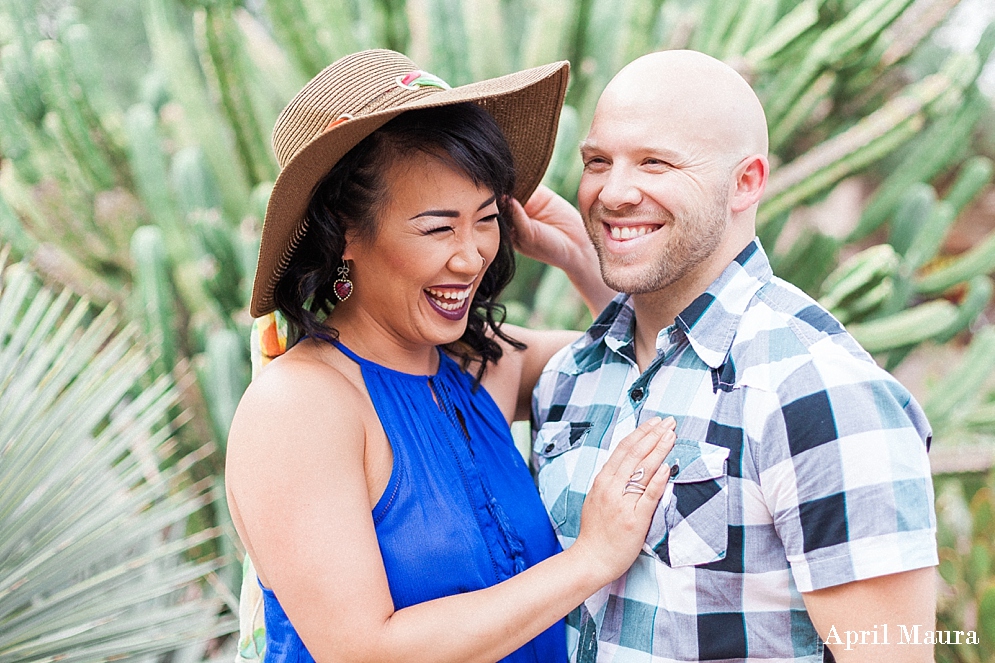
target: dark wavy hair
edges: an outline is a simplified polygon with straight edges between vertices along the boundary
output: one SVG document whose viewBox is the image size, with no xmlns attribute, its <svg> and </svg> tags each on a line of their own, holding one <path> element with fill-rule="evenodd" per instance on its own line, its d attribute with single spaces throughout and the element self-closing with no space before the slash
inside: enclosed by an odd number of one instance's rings
<svg viewBox="0 0 995 663">
<path fill-rule="evenodd" d="M 327 340 L 337 338 L 337 330 L 322 323 L 336 302 L 332 287 L 342 262 L 346 232 L 352 230 L 359 239 L 372 240 L 378 232 L 381 214 L 389 199 L 389 184 L 386 177 L 390 164 L 400 157 L 419 151 L 444 159 L 469 178 L 477 187 L 485 187 L 495 194 L 499 210 L 500 245 L 495 258 L 483 276 L 471 302 L 466 330 L 460 339 L 443 347 L 446 351 L 460 359 L 465 370 L 471 361 L 481 362 L 475 376 L 478 384 L 488 363 L 497 361 L 502 355 L 501 346 L 488 335 L 488 331 L 518 349 L 526 347 L 501 331 L 506 309 L 495 300 L 514 275 L 515 263 L 509 228 L 508 200 L 515 184 L 512 153 L 503 134 L 493 118 L 476 104 L 462 104 L 404 112 L 364 139 L 341 158 L 316 187 L 305 215 L 307 229 L 275 289 L 275 303 L 288 321 L 289 342 L 310 336 Z"/>
</svg>

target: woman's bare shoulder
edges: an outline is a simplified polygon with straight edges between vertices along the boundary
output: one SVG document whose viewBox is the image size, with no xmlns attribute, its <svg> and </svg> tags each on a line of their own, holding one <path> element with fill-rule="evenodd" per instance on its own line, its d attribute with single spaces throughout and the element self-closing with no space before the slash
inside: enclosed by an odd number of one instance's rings
<svg viewBox="0 0 995 663">
<path fill-rule="evenodd" d="M 252 449 L 271 441 L 294 441 L 293 448 L 306 447 L 317 431 L 334 431 L 337 439 L 353 437 L 361 439 L 363 435 L 364 414 L 369 399 L 356 383 L 356 377 L 348 374 L 348 366 L 331 362 L 316 347 L 298 346 L 270 362 L 251 383 L 244 394 L 235 413 L 229 437 L 229 454 L 240 447 Z"/>
</svg>

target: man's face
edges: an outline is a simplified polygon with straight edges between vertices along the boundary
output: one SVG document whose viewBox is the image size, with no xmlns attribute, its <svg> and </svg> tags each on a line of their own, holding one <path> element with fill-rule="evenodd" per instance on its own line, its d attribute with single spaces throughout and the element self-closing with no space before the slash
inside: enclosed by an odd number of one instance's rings
<svg viewBox="0 0 995 663">
<path fill-rule="evenodd" d="M 578 194 L 579 207 L 589 235 L 597 251 L 605 284 L 619 291 L 634 294 L 654 292 L 671 285 L 708 260 L 722 241 L 728 222 L 732 165 L 708 137 L 696 138 L 698 128 L 688 124 L 695 118 L 661 112 L 659 107 L 637 99 L 609 99 L 600 103 L 590 132 L 581 149 L 584 168 Z"/>
</svg>

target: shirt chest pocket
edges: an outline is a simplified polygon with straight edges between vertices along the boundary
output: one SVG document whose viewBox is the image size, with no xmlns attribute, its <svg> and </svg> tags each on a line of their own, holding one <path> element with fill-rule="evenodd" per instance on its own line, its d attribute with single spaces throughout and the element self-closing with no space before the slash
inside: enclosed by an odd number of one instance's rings
<svg viewBox="0 0 995 663">
<path fill-rule="evenodd" d="M 678 465 L 679 471 L 671 480 L 673 485 L 668 500 L 666 496 L 657 511 L 647 537 L 647 542 L 662 561 L 672 567 L 703 565 L 725 559 L 728 543 L 728 486 L 727 463 L 729 449 L 703 442 L 678 440 L 667 462 Z"/>
<path fill-rule="evenodd" d="M 566 535 L 576 537 L 579 529 L 579 507 L 574 514 L 569 508 L 573 500 L 583 501 L 583 496 L 569 491 L 572 471 L 577 461 L 576 454 L 566 453 L 580 448 L 592 429 L 592 422 L 549 421 L 545 423 L 537 433 L 533 448 L 534 459 L 538 468 L 538 490 L 555 529 Z M 569 527 L 568 520 L 575 521 L 576 527 Z"/>
</svg>

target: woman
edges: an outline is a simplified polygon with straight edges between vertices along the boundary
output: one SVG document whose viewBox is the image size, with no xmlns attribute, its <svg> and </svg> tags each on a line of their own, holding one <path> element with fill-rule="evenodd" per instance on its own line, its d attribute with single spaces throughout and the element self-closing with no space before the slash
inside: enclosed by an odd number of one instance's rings
<svg viewBox="0 0 995 663">
<path fill-rule="evenodd" d="M 244 395 L 231 428 L 226 477 L 232 519 L 264 585 L 268 661 L 566 661 L 562 616 L 627 569 L 638 553 L 670 472 L 659 467 L 674 442 L 673 421 L 649 421 L 618 445 L 587 496 L 578 540 L 561 553 L 526 466 L 511 441 L 508 421 L 528 412 L 530 390 L 549 356 L 573 336 L 500 327 L 495 299 L 514 271 L 508 224 L 510 195 L 526 201 L 547 166 L 567 77 L 565 62 L 453 89 L 392 51 L 367 51 L 344 58 L 326 68 L 289 103 L 274 129 L 274 145 L 282 167 L 267 210 L 252 303 L 253 316 L 280 308 L 300 340 L 262 372 Z M 570 272 L 576 282 L 594 284 L 594 261 Z M 603 299 L 599 286 L 589 285 L 588 300 Z"/>
</svg>

